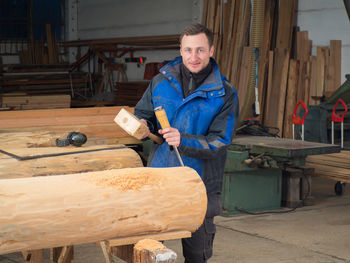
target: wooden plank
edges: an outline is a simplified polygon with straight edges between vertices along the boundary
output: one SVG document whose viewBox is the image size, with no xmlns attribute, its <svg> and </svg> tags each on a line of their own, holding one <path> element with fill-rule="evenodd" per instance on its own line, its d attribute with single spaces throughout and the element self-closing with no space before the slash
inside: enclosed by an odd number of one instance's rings
<svg viewBox="0 0 350 263">
<path fill-rule="evenodd" d="M 283 138 L 292 138 L 292 121 L 293 117 L 292 117 L 294 109 L 297 103 L 296 98 L 296 94 L 298 85 L 299 71 L 299 65 L 300 65 L 298 60 L 290 60 L 288 79 L 286 98 L 286 107 L 284 119 Z"/>
<path fill-rule="evenodd" d="M 278 26 L 277 33 L 276 48 L 283 48 L 290 49 L 292 45 L 292 36 L 295 17 L 295 13 L 296 1 L 294 0 L 280 0 L 279 3 L 279 11 Z"/>
<path fill-rule="evenodd" d="M 283 122 L 285 107 L 285 101 L 287 86 L 287 82 L 289 62 L 289 58 L 290 52 L 286 49 L 275 49 L 274 63 L 273 73 L 272 88 L 268 89 L 267 96 L 266 113 L 264 121 L 265 125 L 271 127 L 276 127 L 280 130 L 279 135 L 283 135 Z"/>
<path fill-rule="evenodd" d="M 265 105 L 268 82 L 269 55 L 271 45 L 271 41 L 273 22 L 274 13 L 276 2 L 272 0 L 266 0 L 265 4 L 264 25 L 264 30 L 262 46 L 260 52 L 260 56 L 258 68 L 258 90 L 260 106 L 261 113 L 260 114 L 260 123 L 263 123 Z"/>
<path fill-rule="evenodd" d="M 316 84 L 317 82 L 316 77 L 317 79 L 316 73 L 317 75 L 317 61 L 316 56 L 311 56 L 310 59 L 310 86 L 309 101 L 309 105 L 315 105 L 319 104 L 319 101 L 315 98 L 317 95 L 317 88 Z"/>
<path fill-rule="evenodd" d="M 55 63 L 57 62 L 55 58 L 55 52 L 54 50 L 55 46 L 54 41 L 52 35 L 51 28 L 51 24 L 46 24 L 45 26 L 46 30 L 47 44 L 48 52 L 49 62 L 50 64 Z"/>
<path fill-rule="evenodd" d="M 319 46 L 316 48 L 317 56 L 317 75 L 316 73 L 317 79 L 317 89 L 316 96 L 320 98 L 321 97 L 324 95 L 325 83 L 324 84 L 325 80 L 326 60 L 326 56 L 328 56 L 328 49 L 327 47 L 323 47 Z"/>
<path fill-rule="evenodd" d="M 171 232 L 161 233 L 144 235 L 127 237 L 125 238 L 116 238 L 108 240 L 109 244 L 111 247 L 115 247 L 125 245 L 134 244 L 143 239 L 152 239 L 160 241 L 165 240 L 179 239 L 183 238 L 187 238 L 191 237 L 191 232 L 187 231 L 173 231 Z"/>
<path fill-rule="evenodd" d="M 324 91 L 328 94 L 332 94 L 333 93 L 340 87 L 341 83 L 341 53 L 342 41 L 340 40 L 331 40 L 330 43 L 330 58 L 328 70 L 327 75 L 327 85 Z"/>
<path fill-rule="evenodd" d="M 248 42 L 249 28 L 251 12 L 251 5 L 250 1 L 241 1 L 238 14 L 239 14 L 234 46 L 233 59 L 231 69 L 232 69 L 230 82 L 234 85 L 238 85 L 236 84 L 239 83 L 240 67 L 242 56 L 243 51 L 243 47 L 247 45 Z"/>
<path fill-rule="evenodd" d="M 7 96 L 2 98 L 2 103 L 3 107 L 9 107 L 13 110 L 42 109 L 68 108 L 70 108 L 71 99 L 71 95 L 36 95 L 20 96 Z"/>
<path fill-rule="evenodd" d="M 236 86 L 238 94 L 239 101 L 245 101 L 247 95 L 249 80 L 250 67 L 253 54 L 252 52 L 253 52 L 251 47 L 244 47 L 243 49 L 242 62 L 240 69 L 240 73 L 239 82 Z M 240 114 L 238 123 L 242 122 L 247 116 L 248 114 L 248 107 L 251 108 L 251 105 L 247 105 L 246 103 L 240 103 L 240 111 L 239 109 Z"/>
<path fill-rule="evenodd" d="M 65 125 L 80 125 L 87 124 L 108 123 L 112 123 L 115 116 L 123 106 L 117 106 L 113 107 L 101 107 L 89 108 L 55 109 L 32 110 L 20 111 L 0 111 L 0 129 L 7 129 L 25 127 L 52 126 Z M 133 109 L 129 107 L 124 107 L 131 112 L 133 112 Z"/>
</svg>

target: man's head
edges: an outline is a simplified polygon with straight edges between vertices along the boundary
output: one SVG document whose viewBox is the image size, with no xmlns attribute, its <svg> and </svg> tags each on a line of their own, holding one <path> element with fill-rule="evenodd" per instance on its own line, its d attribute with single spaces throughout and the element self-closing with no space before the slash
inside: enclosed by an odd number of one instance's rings
<svg viewBox="0 0 350 263">
<path fill-rule="evenodd" d="M 213 39 L 213 33 L 209 29 L 204 26 L 200 24 L 194 24 L 186 27 L 180 37 L 180 52 L 183 59 L 183 63 L 186 67 L 189 70 L 193 73 L 198 73 L 208 65 L 211 55 L 212 57 L 214 52 Z"/>
</svg>

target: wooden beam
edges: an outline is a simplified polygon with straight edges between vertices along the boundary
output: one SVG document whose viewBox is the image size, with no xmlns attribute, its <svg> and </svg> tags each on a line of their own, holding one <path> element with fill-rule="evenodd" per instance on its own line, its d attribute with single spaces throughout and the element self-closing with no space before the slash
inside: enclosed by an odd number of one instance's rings
<svg viewBox="0 0 350 263">
<path fill-rule="evenodd" d="M 133 249 L 134 254 L 133 259 L 133 263 L 176 263 L 177 256 L 175 252 L 167 248 L 161 243 L 157 241 L 150 239 L 144 239 L 136 243 Z"/>
<path fill-rule="evenodd" d="M 286 49 L 275 49 L 274 57 L 272 86 L 270 90 L 269 88 L 267 94 L 266 108 L 266 112 L 264 122 L 266 126 L 272 127 L 276 127 L 280 130 L 279 135 L 283 135 L 283 123 L 285 108 L 285 102 L 287 86 L 288 71 L 289 65 L 289 58 L 290 52 Z"/>
<path fill-rule="evenodd" d="M 290 60 L 288 79 L 287 90 L 286 95 L 286 99 L 285 114 L 284 119 L 283 138 L 292 138 L 292 117 L 295 106 L 297 105 L 296 94 L 297 89 L 298 85 L 299 71 L 299 65 L 300 65 L 298 60 Z"/>
<path fill-rule="evenodd" d="M 94 242 L 114 238 L 175 231 L 196 231 L 203 221 L 206 213 L 207 203 L 206 188 L 196 171 L 188 167 L 175 167 L 171 168 L 129 168 L 87 173 L 14 179 L 0 179 L 1 194 L 0 199 L 0 254 L 5 254 L 17 251 L 46 248 Z"/>
</svg>

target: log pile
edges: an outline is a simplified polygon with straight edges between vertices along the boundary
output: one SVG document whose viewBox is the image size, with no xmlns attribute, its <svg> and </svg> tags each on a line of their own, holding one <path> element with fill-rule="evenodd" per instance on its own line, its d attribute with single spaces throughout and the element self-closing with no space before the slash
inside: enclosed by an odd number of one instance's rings
<svg viewBox="0 0 350 263">
<path fill-rule="evenodd" d="M 87 173 L 26 178 L 0 180 L 1 195 L 0 200 L 0 255 L 16 251 L 37 249 L 93 242 L 118 237 L 127 237 L 175 231 L 189 231 L 193 232 L 202 224 L 206 211 L 207 202 L 206 189 L 201 179 L 193 169 L 186 167 L 177 167 L 173 168 L 129 168 Z"/>
<path fill-rule="evenodd" d="M 342 151 L 338 153 L 319 155 L 311 155 L 307 157 L 306 162 L 306 166 L 316 169 L 314 175 L 337 181 L 345 182 L 350 183 L 350 151 Z"/>
<path fill-rule="evenodd" d="M 237 88 L 240 101 L 240 123 L 248 118 L 254 117 L 257 112 L 252 110 L 255 102 L 255 89 L 257 85 L 260 108 L 260 115 L 257 119 L 266 126 L 278 127 L 280 137 L 291 138 L 291 116 L 298 101 L 303 100 L 306 105 L 312 105 L 319 104 L 324 97 L 329 97 L 334 91 L 340 87 L 341 75 L 341 40 L 331 40 L 329 47 L 314 47 L 316 56 L 312 55 L 312 41 L 308 37 L 308 31 L 300 31 L 296 26 L 296 0 L 281 0 L 277 1 L 271 0 L 230 0 L 226 1 L 218 0 L 204 0 L 202 23 L 214 31 L 214 43 L 216 50 L 214 56 L 220 66 L 223 73 L 233 85 Z"/>
</svg>

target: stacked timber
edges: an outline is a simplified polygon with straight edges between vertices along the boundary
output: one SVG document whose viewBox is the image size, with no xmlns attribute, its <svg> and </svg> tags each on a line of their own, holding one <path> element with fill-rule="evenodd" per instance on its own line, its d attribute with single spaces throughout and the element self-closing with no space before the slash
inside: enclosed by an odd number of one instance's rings
<svg viewBox="0 0 350 263">
<path fill-rule="evenodd" d="M 14 93 L 10 93 L 8 94 L 3 94 L 0 98 L 1 103 L 0 104 L 2 108 L 8 108 L 12 110 L 19 110 L 40 109 L 49 109 L 66 108 L 70 108 L 71 102 L 71 96 L 62 94 L 56 95 L 21 95 Z"/>
<path fill-rule="evenodd" d="M 149 81 L 133 81 L 131 82 L 117 82 L 115 86 L 115 105 L 122 106 L 124 106 L 122 105 L 134 107 L 141 98 L 148 86 L 149 85 Z"/>
<path fill-rule="evenodd" d="M 308 31 L 301 31 L 295 26 L 297 1 L 293 0 L 229 0 L 225 1 L 219 0 L 204 0 L 202 23 L 208 26 L 214 33 L 214 43 L 216 50 L 214 57 L 219 64 L 222 72 L 237 89 L 240 102 L 240 114 L 239 125 L 247 118 L 253 118 L 260 111 L 260 115 L 257 119 L 262 125 L 279 128 L 279 137 L 291 138 L 292 134 L 291 129 L 292 124 L 291 120 L 294 108 L 299 100 L 303 100 L 306 105 L 315 105 L 320 103 L 321 98 L 328 97 L 340 87 L 341 75 L 341 40 L 330 40 L 330 47 L 312 47 L 312 41 L 308 37 Z M 259 111 L 254 109 L 256 95 L 260 104 Z M 312 56 L 312 48 L 314 48 L 316 56 Z M 257 86 L 258 93 L 254 94 Z"/>
<path fill-rule="evenodd" d="M 33 147 L 46 147 L 55 146 L 55 142 L 57 138 L 62 139 L 66 138 L 70 132 L 77 132 L 84 133 L 88 139 L 86 145 L 105 144 L 137 144 L 142 143 L 129 135 L 117 125 L 114 123 L 114 119 L 122 107 L 115 106 L 112 107 L 78 108 L 39 110 L 11 111 L 4 111 L 0 112 L 0 143 L 1 147 L 14 147 L 18 148 Z M 128 111 L 133 112 L 133 108 L 125 107 Z"/>
<path fill-rule="evenodd" d="M 306 162 L 306 166 L 316 169 L 314 175 L 337 181 L 345 182 L 350 183 L 350 151 L 342 151 L 338 153 L 319 155 L 311 155 L 307 157 Z"/>
<path fill-rule="evenodd" d="M 0 200 L 0 254 L 18 251 L 38 249 L 93 242 L 114 238 L 128 238 L 133 236 L 150 235 L 156 233 L 170 233 L 174 231 L 188 231 L 193 232 L 202 224 L 206 211 L 207 199 L 205 186 L 195 170 L 187 167 L 175 167 L 173 168 L 129 168 L 87 173 L 0 180 L 1 195 Z"/>
</svg>

